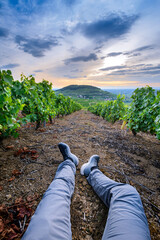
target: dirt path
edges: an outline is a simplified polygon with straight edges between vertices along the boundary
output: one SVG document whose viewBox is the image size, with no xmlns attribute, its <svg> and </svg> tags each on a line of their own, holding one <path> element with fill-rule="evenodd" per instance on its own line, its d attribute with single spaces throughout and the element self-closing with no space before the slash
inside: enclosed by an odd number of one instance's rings
<svg viewBox="0 0 160 240">
<path fill-rule="evenodd" d="M 58 149 L 57 144 L 61 141 L 67 143 L 71 148 L 72 152 L 79 157 L 80 163 L 77 170 L 75 192 L 72 200 L 71 211 L 72 231 L 74 240 L 86 239 L 87 240 L 97 240 L 101 239 L 107 217 L 107 209 L 92 190 L 85 178 L 80 175 L 80 166 L 89 159 L 91 155 L 96 154 L 100 155 L 100 168 L 103 173 L 114 180 L 129 183 L 137 188 L 141 196 L 149 223 L 152 239 L 160 239 L 160 233 L 159 229 L 160 221 L 160 183 L 160 142 L 153 136 L 145 134 L 139 134 L 135 137 L 129 132 L 120 129 L 120 122 L 112 125 L 101 118 L 83 110 L 60 119 L 57 118 L 54 125 L 49 125 L 44 129 L 35 130 L 32 126 L 26 126 L 20 130 L 20 136 L 16 140 L 12 138 L 4 140 L 0 150 L 1 181 L 0 185 L 1 203 L 11 207 L 16 199 L 22 197 L 24 200 L 36 194 L 40 197 L 34 201 L 33 208 L 35 209 L 43 194 L 54 177 L 57 168 L 60 162 L 62 162 L 62 157 Z M 37 154 L 32 152 L 15 154 L 19 149 L 23 149 L 32 151 L 36 150 Z M 18 170 L 17 174 L 12 170 Z"/>
</svg>

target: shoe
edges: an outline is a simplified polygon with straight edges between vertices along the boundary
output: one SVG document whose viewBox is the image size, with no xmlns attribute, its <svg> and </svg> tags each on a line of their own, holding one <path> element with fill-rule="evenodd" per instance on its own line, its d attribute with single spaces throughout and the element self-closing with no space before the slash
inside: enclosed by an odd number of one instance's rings
<svg viewBox="0 0 160 240">
<path fill-rule="evenodd" d="M 99 157 L 98 155 L 95 155 L 91 156 L 91 157 L 87 163 L 83 164 L 80 170 L 81 175 L 85 175 L 87 177 L 93 169 L 98 168 Z"/>
<path fill-rule="evenodd" d="M 58 144 L 59 149 L 64 159 L 65 160 L 69 159 L 77 166 L 79 164 L 79 160 L 78 159 L 75 155 L 71 153 L 69 146 L 66 144 L 61 142 L 61 143 Z"/>
</svg>

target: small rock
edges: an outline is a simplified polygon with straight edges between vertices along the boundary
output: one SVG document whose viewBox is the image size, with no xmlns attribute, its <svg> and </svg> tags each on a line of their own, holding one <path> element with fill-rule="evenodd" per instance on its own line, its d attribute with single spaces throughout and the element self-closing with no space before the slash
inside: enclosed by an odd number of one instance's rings
<svg viewBox="0 0 160 240">
<path fill-rule="evenodd" d="M 86 235 L 85 240 L 93 240 L 93 239 L 90 235 Z"/>
<path fill-rule="evenodd" d="M 88 183 L 84 180 L 83 183 L 84 186 Z"/>
<path fill-rule="evenodd" d="M 5 149 L 10 149 L 14 148 L 14 145 L 10 145 L 5 147 L 7 148 Z"/>
<path fill-rule="evenodd" d="M 13 197 L 11 196 L 13 195 L 9 194 L 5 196 L 7 197 L 6 198 L 9 200 Z"/>
</svg>

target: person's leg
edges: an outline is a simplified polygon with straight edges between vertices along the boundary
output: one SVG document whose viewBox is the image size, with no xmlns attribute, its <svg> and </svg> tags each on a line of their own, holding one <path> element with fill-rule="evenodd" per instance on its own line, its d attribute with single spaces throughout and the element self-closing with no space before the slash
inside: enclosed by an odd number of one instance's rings
<svg viewBox="0 0 160 240">
<path fill-rule="evenodd" d="M 23 236 L 22 240 L 59 240 L 57 239 L 66 240 L 71 240 L 72 236 L 70 218 L 70 205 L 72 196 L 74 191 L 75 181 L 76 165 L 78 165 L 78 160 L 75 155 L 74 155 L 69 152 L 63 152 L 65 145 L 58 146 L 59 147 L 65 161 L 60 164 L 58 168 L 54 179 L 45 193 L 42 199 L 37 208 L 35 213 L 32 218 L 27 230 Z M 70 158 L 71 159 L 67 159 L 66 154 Z M 71 158 L 72 155 L 72 160 Z"/>
<path fill-rule="evenodd" d="M 92 165 L 95 165 L 90 168 L 89 176 L 88 174 L 87 178 L 88 182 L 92 186 L 94 190 L 104 203 L 109 209 L 108 217 L 107 221 L 103 235 L 102 240 L 150 240 L 150 234 L 147 220 L 144 211 L 140 197 L 138 193 L 135 188 L 130 185 L 116 182 L 107 177 L 99 170 L 95 164 Z M 87 165 L 86 169 L 89 169 Z"/>
</svg>

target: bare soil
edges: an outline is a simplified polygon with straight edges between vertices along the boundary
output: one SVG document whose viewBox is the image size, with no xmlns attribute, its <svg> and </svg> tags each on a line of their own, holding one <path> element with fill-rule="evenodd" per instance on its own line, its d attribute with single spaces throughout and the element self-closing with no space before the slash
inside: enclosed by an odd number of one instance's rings
<svg viewBox="0 0 160 240">
<path fill-rule="evenodd" d="M 80 161 L 79 165 L 77 169 L 75 191 L 72 199 L 71 210 L 71 216 L 73 240 L 99 240 L 102 236 L 107 218 L 108 209 L 106 207 L 94 192 L 84 177 L 80 175 L 80 167 L 84 163 L 94 154 L 98 154 L 100 158 L 99 168 L 105 175 L 117 181 L 131 184 L 137 189 L 141 196 L 145 211 L 149 224 L 152 239 L 160 239 L 160 142 L 153 136 L 149 134 L 139 133 L 135 138 L 130 131 L 125 130 L 121 130 L 121 122 L 111 124 L 87 111 L 82 110 L 62 118 L 56 119 L 54 124 L 47 124 L 46 128 L 41 128 L 35 131 L 35 126 L 28 124 L 21 128 L 17 139 L 12 138 L 4 139 L 0 147 L 0 165 L 1 169 L 0 180 L 0 199 L 2 218 L 0 218 L 0 240 L 4 239 L 20 239 L 20 222 L 16 218 L 16 211 L 20 211 L 16 204 L 20 206 L 30 203 L 29 207 L 32 215 L 44 193 L 53 179 L 55 175 L 57 167 L 63 160 L 61 155 L 57 146 L 60 141 L 67 143 L 70 147 L 72 152 L 77 155 Z M 27 217 L 24 228 L 25 230 L 31 217 Z M 11 232 L 15 234 L 15 237 L 11 238 Z M 12 214 L 12 219 L 8 214 Z M 15 231 L 10 231 L 12 227 Z M 14 224 L 13 228 L 12 220 Z"/>
</svg>

